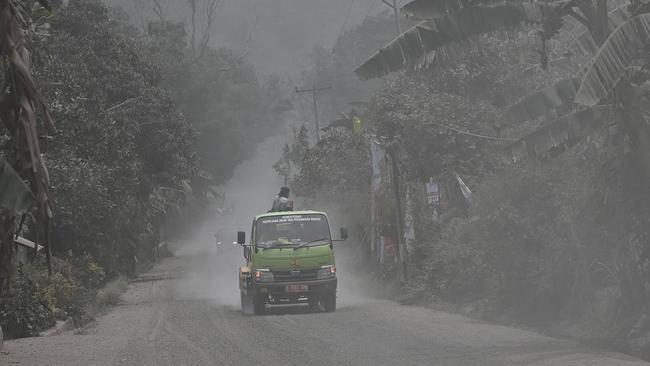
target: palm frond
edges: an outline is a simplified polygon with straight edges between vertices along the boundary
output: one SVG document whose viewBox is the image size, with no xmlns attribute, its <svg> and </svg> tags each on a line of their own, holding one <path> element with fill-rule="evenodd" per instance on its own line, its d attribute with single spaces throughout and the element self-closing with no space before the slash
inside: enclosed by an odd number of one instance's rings
<svg viewBox="0 0 650 366">
<path fill-rule="evenodd" d="M 523 22 L 541 23 L 544 14 L 555 9 L 554 5 L 535 3 L 503 3 L 492 5 L 480 5 L 463 8 L 457 12 L 444 15 L 444 16 L 421 22 L 408 30 L 390 42 L 374 54 L 361 65 L 355 69 L 356 74 L 363 79 L 369 79 L 383 76 L 387 74 L 415 64 L 420 64 L 423 57 L 435 50 L 448 45 L 464 41 L 475 36 L 500 30 L 509 30 L 519 28 Z"/>
<path fill-rule="evenodd" d="M 585 30 L 575 40 L 569 49 L 574 56 L 586 56 L 591 57 L 596 54 L 598 50 L 598 46 L 592 37 L 590 32 Z M 623 5 L 611 11 L 608 16 L 609 18 L 609 26 L 612 31 L 628 20 L 630 16 L 627 5 Z"/>
<path fill-rule="evenodd" d="M 519 123 L 533 120 L 539 117 L 547 115 L 558 108 L 572 104 L 580 84 L 581 78 L 571 78 L 562 80 L 539 91 L 525 98 L 508 108 L 504 116 L 507 121 L 513 123 Z"/>
<path fill-rule="evenodd" d="M 504 160 L 508 162 L 516 162 L 528 157 L 536 158 L 542 160 L 550 159 L 562 153 L 582 140 L 582 139 L 611 121 L 615 118 L 614 108 L 610 105 L 593 106 L 588 109 L 572 113 L 547 124 L 525 137 L 511 144 L 504 148 L 503 153 Z"/>
<path fill-rule="evenodd" d="M 486 0 L 477 1 L 467 0 L 412 0 L 401 8 L 402 12 L 409 18 L 417 20 L 427 20 L 443 16 L 447 14 L 456 12 L 469 6 L 477 5 L 477 3 L 485 4 L 498 2 L 498 0 L 494 1 Z"/>
<path fill-rule="evenodd" d="M 619 26 L 608 38 L 594 57 L 593 62 L 584 77 L 575 99 L 576 103 L 592 106 L 598 104 L 610 94 L 614 87 L 624 75 L 629 66 L 633 66 L 633 61 L 637 58 L 644 47 L 650 45 L 650 14 L 644 14 L 633 17 Z"/>
</svg>

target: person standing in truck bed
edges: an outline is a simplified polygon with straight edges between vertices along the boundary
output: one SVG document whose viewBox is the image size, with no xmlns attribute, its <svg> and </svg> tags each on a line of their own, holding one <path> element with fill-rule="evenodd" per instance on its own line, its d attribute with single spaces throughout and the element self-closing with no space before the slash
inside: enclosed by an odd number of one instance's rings
<svg viewBox="0 0 650 366">
<path fill-rule="evenodd" d="M 293 211 L 293 202 L 289 200 L 290 189 L 286 186 L 282 186 L 279 193 L 276 197 L 273 202 L 272 208 L 269 212 L 289 211 Z"/>
</svg>

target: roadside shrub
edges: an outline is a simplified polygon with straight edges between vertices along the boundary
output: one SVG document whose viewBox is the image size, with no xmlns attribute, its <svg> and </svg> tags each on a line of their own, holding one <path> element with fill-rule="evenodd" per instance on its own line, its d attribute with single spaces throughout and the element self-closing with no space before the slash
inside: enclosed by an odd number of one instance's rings
<svg viewBox="0 0 650 366">
<path fill-rule="evenodd" d="M 77 291 L 77 286 L 72 280 L 59 273 L 55 273 L 50 277 L 48 285 L 44 290 L 44 294 L 52 306 L 69 312 L 74 302 L 74 296 Z"/>
<path fill-rule="evenodd" d="M 101 310 L 109 307 L 118 305 L 122 300 L 122 296 L 128 285 L 128 282 L 123 278 L 119 278 L 109 282 L 105 287 L 98 291 L 96 296 L 95 303 L 97 310 Z"/>
<path fill-rule="evenodd" d="M 71 304 L 66 310 L 73 320 L 75 327 L 80 327 L 86 325 L 94 320 L 94 315 L 88 308 L 94 299 L 97 291 L 93 289 L 89 289 L 81 286 L 75 286 Z"/>
<path fill-rule="evenodd" d="M 91 289 L 99 289 L 105 282 L 106 278 L 106 274 L 103 268 L 89 255 L 84 255 L 73 260 L 72 265 L 72 276 L 76 282 L 77 282 L 82 286 Z"/>
<path fill-rule="evenodd" d="M 574 221 L 572 208 L 562 196 L 572 188 L 561 180 L 557 181 L 549 171 L 504 169 L 499 176 L 487 178 L 475 191 L 473 202 L 466 216 L 456 217 L 444 224 L 439 235 L 433 236 L 427 245 L 432 249 L 420 281 L 425 281 L 427 286 L 417 287 L 445 301 L 470 306 L 484 315 L 490 317 L 508 314 L 511 318 L 531 322 L 542 321 L 551 316 L 555 316 L 566 308 L 577 261 L 574 238 L 569 236 L 569 229 Z"/>
<path fill-rule="evenodd" d="M 26 275 L 21 264 L 18 268 L 17 275 L 11 286 L 8 295 L 0 299 L 0 324 L 7 338 L 17 338 L 35 336 L 45 329 L 55 324 L 55 317 L 49 301 L 44 292 L 40 290 L 34 281 Z"/>
</svg>

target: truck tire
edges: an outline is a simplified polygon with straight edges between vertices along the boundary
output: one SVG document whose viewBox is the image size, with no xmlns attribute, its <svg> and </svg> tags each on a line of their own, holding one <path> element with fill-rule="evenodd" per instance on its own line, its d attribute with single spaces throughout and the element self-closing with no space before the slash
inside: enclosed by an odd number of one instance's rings
<svg viewBox="0 0 650 366">
<path fill-rule="evenodd" d="M 263 315 L 265 314 L 266 306 L 266 296 L 259 296 L 259 295 L 254 298 L 253 302 L 253 306 L 254 314 L 257 315 Z"/>
<path fill-rule="evenodd" d="M 334 292 L 326 294 L 322 297 L 322 301 L 325 311 L 328 312 L 334 312 L 336 309 L 336 294 L 337 293 Z"/>
<path fill-rule="evenodd" d="M 241 309 L 244 313 L 246 310 L 246 305 L 247 299 L 243 292 L 244 291 L 240 291 L 240 293 Z"/>
<path fill-rule="evenodd" d="M 312 312 L 316 312 L 320 310 L 319 307 L 320 304 L 319 297 L 315 296 L 311 296 L 313 297 L 309 297 L 308 301 L 309 309 Z"/>
</svg>

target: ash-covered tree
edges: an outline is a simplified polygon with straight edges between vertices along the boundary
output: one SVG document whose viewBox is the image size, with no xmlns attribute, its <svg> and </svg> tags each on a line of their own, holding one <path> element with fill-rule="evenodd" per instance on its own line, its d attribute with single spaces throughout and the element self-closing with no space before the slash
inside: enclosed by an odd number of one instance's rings
<svg viewBox="0 0 650 366">
<path fill-rule="evenodd" d="M 60 121 L 60 133 L 54 141 L 48 144 L 52 190 L 55 194 L 56 211 L 54 250 L 61 255 L 71 250 L 74 255 L 91 254 L 110 273 L 134 273 L 136 261 L 150 260 L 160 223 L 149 200 L 156 187 L 182 188 L 182 183 L 195 175 L 197 160 L 193 152 L 195 137 L 194 129 L 177 109 L 172 94 L 164 87 L 161 66 L 145 52 L 146 47 L 136 31 L 125 23 L 125 14 L 113 12 L 100 1 L 84 1 L 72 0 L 58 11 L 52 20 L 52 37 L 44 46 L 47 56 L 36 65 L 38 79 L 46 85 L 45 94 L 51 102 L 53 116 Z"/>
</svg>

